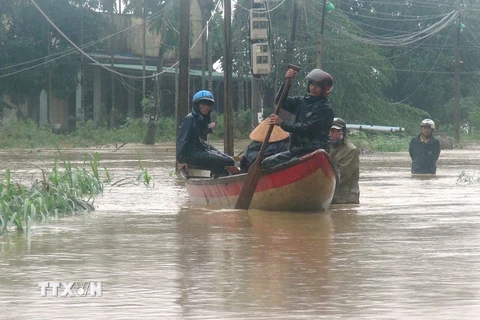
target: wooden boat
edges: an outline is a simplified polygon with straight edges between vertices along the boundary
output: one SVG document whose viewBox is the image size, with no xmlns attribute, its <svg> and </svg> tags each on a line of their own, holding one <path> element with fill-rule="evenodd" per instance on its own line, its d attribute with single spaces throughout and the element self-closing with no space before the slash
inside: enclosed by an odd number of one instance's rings
<svg viewBox="0 0 480 320">
<path fill-rule="evenodd" d="M 334 168 L 326 151 L 321 150 L 316 151 L 273 168 L 263 173 L 258 183 L 249 208 L 254 209 L 273 211 L 316 211 L 326 209 L 329 205 L 333 197 L 336 184 L 336 177 Z M 207 177 L 192 177 L 182 172 L 191 201 L 196 203 L 224 208 L 234 208 L 246 177 L 246 173 L 215 178 Z"/>
</svg>

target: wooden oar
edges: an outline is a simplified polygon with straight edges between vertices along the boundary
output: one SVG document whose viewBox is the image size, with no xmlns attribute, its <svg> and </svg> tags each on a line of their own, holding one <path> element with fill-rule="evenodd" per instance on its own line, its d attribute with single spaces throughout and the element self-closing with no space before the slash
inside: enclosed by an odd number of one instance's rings
<svg viewBox="0 0 480 320">
<path fill-rule="evenodd" d="M 236 209 L 248 209 L 250 205 L 252 199 L 257 185 L 262 173 L 262 168 L 261 163 L 271 135 L 274 125 L 270 125 L 270 126 L 257 157 L 253 164 L 249 168 L 246 180 L 243 186 L 235 206 Z M 292 78 L 287 78 L 280 98 L 276 106 L 274 113 L 277 116 L 287 95 L 292 82 Z M 292 69 L 298 72 L 301 69 L 297 66 L 292 64 L 288 64 L 288 69 Z"/>
</svg>

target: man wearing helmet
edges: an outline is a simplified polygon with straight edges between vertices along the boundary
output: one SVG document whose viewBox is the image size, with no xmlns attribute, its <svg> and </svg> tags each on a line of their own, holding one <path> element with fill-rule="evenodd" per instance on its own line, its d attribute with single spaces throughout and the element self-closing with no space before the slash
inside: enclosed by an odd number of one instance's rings
<svg viewBox="0 0 480 320">
<path fill-rule="evenodd" d="M 346 132 L 347 127 L 343 119 L 339 118 L 334 118 L 330 131 L 329 138 L 330 149 L 329 153 L 337 171 L 338 177 L 335 193 L 332 202 L 334 204 L 359 204 L 359 153 L 357 149 L 352 143 L 347 141 Z"/>
<path fill-rule="evenodd" d="M 290 143 L 289 150 L 271 156 L 264 159 L 262 163 L 263 168 L 269 168 L 274 166 L 302 156 L 318 149 L 324 149 L 328 152 L 328 136 L 331 124 L 334 116 L 332 107 L 327 97 L 330 93 L 333 87 L 333 78 L 327 73 L 320 69 L 314 69 L 307 75 L 306 79 L 308 82 L 307 95 L 300 97 L 287 97 L 283 103 L 282 107 L 287 111 L 294 114 L 294 121 L 283 121 L 279 116 L 274 114 L 269 117 L 268 124 L 280 126 L 285 131 L 290 133 Z M 286 78 L 292 78 L 296 76 L 296 71 L 292 69 L 288 69 L 286 73 Z"/>
<path fill-rule="evenodd" d="M 193 95 L 193 105 L 192 112 L 187 115 L 182 122 L 178 134 L 176 145 L 176 155 L 178 163 L 178 170 L 185 168 L 189 165 L 202 169 L 211 171 L 211 173 L 216 175 L 227 174 L 225 167 L 234 165 L 233 158 L 219 151 L 211 145 L 207 143 L 207 134 L 209 133 L 210 115 L 214 101 L 212 93 L 206 90 L 202 90 Z"/>
<path fill-rule="evenodd" d="M 430 119 L 425 119 L 420 123 L 421 131 L 419 135 L 411 139 L 409 146 L 409 153 L 412 161 L 411 174 L 436 174 L 436 163 L 440 154 L 440 142 L 432 135 L 435 128 L 435 123 Z"/>
</svg>

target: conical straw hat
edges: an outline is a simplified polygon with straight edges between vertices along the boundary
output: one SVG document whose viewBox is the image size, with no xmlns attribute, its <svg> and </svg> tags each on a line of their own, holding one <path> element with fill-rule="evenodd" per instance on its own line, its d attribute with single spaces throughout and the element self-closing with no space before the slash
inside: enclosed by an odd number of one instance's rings
<svg viewBox="0 0 480 320">
<path fill-rule="evenodd" d="M 268 118 L 264 120 L 251 132 L 249 136 L 251 140 L 259 142 L 263 142 L 264 141 L 267 134 L 269 128 L 268 119 Z M 273 130 L 269 139 L 269 142 L 276 142 L 284 140 L 288 138 L 289 137 L 289 133 L 280 128 L 280 126 L 274 125 Z"/>
</svg>

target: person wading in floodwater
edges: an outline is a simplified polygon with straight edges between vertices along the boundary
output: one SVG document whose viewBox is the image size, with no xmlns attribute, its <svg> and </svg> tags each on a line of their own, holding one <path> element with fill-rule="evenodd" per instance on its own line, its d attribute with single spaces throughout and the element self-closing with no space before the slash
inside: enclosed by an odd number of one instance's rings
<svg viewBox="0 0 480 320">
<path fill-rule="evenodd" d="M 439 140 L 432 136 L 435 129 L 435 123 L 430 119 L 425 119 L 420 123 L 421 130 L 420 134 L 412 138 L 409 145 L 409 153 L 412 160 L 411 173 L 414 174 L 436 174 L 436 163 L 439 157 L 441 150 Z"/>
<path fill-rule="evenodd" d="M 340 118 L 334 118 L 332 126 L 330 130 L 329 140 L 330 148 L 329 154 L 339 176 L 336 187 L 334 196 L 331 204 L 358 204 L 360 191 L 359 188 L 359 153 L 357 149 L 347 138 L 347 127 L 345 121 Z"/>
</svg>

